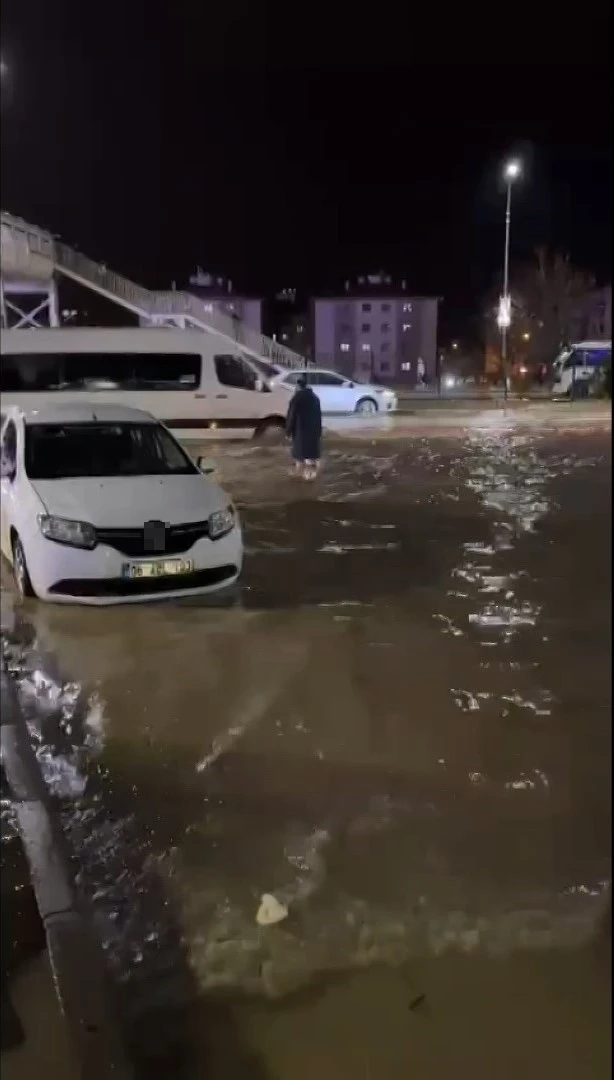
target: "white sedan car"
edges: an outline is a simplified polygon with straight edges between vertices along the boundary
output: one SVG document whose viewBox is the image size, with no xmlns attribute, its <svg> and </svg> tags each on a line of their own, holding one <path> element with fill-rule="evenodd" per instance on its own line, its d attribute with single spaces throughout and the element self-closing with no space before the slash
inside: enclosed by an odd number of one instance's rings
<svg viewBox="0 0 614 1080">
<path fill-rule="evenodd" d="M 296 388 L 297 379 L 302 373 L 306 376 L 308 384 L 319 398 L 323 414 L 342 414 L 355 413 L 363 415 L 394 412 L 398 406 L 397 394 L 390 388 L 349 379 L 336 372 L 318 368 L 309 368 L 302 370 L 282 368 L 278 365 L 266 365 L 276 370 L 274 375 L 266 375 L 271 386 L 281 386 L 293 392 Z"/>
<path fill-rule="evenodd" d="M 26 410 L 15 407 L 3 411 L 1 437 L 1 552 L 11 566 L 19 593 L 44 600 L 101 605 L 204 594 L 234 584 L 242 569 L 243 543 L 237 514 L 227 495 L 205 473 L 212 471 L 201 461 L 196 466 L 166 428 L 148 413 L 129 407 L 83 402 Z"/>
</svg>

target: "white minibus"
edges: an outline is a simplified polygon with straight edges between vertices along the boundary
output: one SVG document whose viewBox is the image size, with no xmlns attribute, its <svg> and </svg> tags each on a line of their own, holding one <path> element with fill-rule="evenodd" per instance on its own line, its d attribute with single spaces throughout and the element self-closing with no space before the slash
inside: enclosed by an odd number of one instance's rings
<svg viewBox="0 0 614 1080">
<path fill-rule="evenodd" d="M 1 336 L 0 390 L 3 406 L 15 405 L 30 409 L 52 402 L 93 400 L 138 408 L 150 412 L 182 440 L 197 440 L 231 434 L 237 437 L 261 436 L 283 428 L 291 393 L 282 387 L 271 388 L 255 361 L 236 346 L 204 331 L 166 328 L 48 328 L 3 330 Z"/>
</svg>

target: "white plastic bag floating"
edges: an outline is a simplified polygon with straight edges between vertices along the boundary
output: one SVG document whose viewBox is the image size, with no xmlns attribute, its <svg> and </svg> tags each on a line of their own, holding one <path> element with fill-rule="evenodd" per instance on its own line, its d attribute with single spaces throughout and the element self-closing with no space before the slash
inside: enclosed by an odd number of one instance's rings
<svg viewBox="0 0 614 1080">
<path fill-rule="evenodd" d="M 261 926 L 269 926 L 283 921 L 289 914 L 288 908 L 273 895 L 265 892 L 261 897 L 261 902 L 256 915 L 256 922 Z"/>
</svg>

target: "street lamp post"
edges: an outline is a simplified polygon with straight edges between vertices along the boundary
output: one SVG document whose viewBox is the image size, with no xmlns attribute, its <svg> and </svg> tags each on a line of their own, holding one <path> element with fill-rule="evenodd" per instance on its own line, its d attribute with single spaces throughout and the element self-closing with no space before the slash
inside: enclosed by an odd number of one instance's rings
<svg viewBox="0 0 614 1080">
<path fill-rule="evenodd" d="M 507 360 L 508 330 L 511 324 L 511 299 L 509 293 L 509 262 L 510 240 L 511 206 L 511 195 L 513 182 L 519 177 L 521 170 L 520 162 L 516 160 L 511 160 L 506 163 L 504 170 L 504 177 L 506 181 L 506 203 L 504 259 L 503 290 L 499 305 L 498 322 L 501 334 L 501 356 L 504 381 L 504 399 L 507 400 L 508 392 L 508 367 Z"/>
</svg>

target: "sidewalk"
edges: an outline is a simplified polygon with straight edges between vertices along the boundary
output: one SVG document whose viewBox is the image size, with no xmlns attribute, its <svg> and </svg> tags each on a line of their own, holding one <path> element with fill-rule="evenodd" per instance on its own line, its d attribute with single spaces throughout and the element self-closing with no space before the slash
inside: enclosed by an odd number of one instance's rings
<svg viewBox="0 0 614 1080">
<path fill-rule="evenodd" d="M 26 1038 L 21 1047 L 2 1052 L 1 1067 L 3 1080 L 31 1080 L 35 1077 L 43 1076 L 48 1080 L 77 1080 L 79 1072 L 69 1040 L 65 1022 L 60 1010 L 47 955 L 43 953 L 40 957 L 30 961 L 11 983 L 11 998 L 25 1030 Z"/>
</svg>

